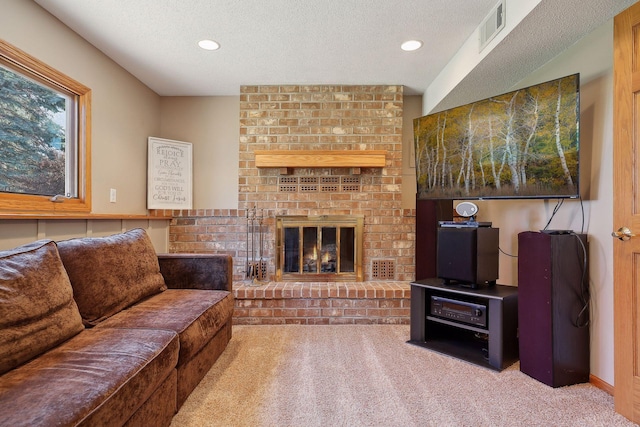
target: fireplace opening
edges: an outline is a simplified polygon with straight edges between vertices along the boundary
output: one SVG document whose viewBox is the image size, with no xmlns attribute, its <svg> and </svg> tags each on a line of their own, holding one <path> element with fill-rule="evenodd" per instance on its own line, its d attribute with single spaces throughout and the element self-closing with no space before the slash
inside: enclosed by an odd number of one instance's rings
<svg viewBox="0 0 640 427">
<path fill-rule="evenodd" d="M 362 240 L 363 218 L 358 216 L 281 216 L 276 218 L 276 245 L 277 251 L 276 280 L 311 281 L 363 281 L 362 262 Z"/>
</svg>

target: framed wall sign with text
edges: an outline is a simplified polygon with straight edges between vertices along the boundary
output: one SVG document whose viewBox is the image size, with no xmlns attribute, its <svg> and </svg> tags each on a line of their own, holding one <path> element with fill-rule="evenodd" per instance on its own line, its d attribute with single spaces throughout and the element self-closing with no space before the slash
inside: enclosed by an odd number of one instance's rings
<svg viewBox="0 0 640 427">
<path fill-rule="evenodd" d="M 147 209 L 192 209 L 192 143 L 149 137 L 148 142 L 148 174 Z"/>
</svg>

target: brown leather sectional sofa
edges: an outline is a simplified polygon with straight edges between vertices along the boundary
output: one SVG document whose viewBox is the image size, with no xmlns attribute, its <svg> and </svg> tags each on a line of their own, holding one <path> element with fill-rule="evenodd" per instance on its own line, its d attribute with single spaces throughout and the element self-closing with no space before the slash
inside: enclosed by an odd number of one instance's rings
<svg viewBox="0 0 640 427">
<path fill-rule="evenodd" d="M 167 426 L 178 409 L 224 350 L 230 339 L 234 300 L 231 291 L 232 264 L 229 255 L 156 254 L 144 229 L 135 229 L 115 236 L 73 239 L 58 242 L 42 240 L 0 253 L 0 426 Z"/>
</svg>

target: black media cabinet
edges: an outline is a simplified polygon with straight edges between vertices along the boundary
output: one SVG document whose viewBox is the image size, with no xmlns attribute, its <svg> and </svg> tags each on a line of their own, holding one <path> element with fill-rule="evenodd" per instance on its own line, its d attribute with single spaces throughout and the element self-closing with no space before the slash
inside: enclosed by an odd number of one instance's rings
<svg viewBox="0 0 640 427">
<path fill-rule="evenodd" d="M 482 285 L 475 289 L 459 284 L 445 284 L 443 279 L 432 278 L 411 282 L 410 337 L 409 343 L 417 345 L 485 367 L 499 371 L 509 366 L 518 360 L 518 287 L 499 285 Z M 486 306 L 486 327 L 456 320 L 442 315 L 435 315 L 431 313 L 432 296 L 478 305 Z M 455 317 L 457 311 L 453 310 L 450 315 Z"/>
</svg>

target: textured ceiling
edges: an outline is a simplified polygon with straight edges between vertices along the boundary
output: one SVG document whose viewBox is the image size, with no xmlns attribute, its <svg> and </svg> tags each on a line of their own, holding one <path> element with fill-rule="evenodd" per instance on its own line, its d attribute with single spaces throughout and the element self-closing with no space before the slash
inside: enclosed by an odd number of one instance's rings
<svg viewBox="0 0 640 427">
<path fill-rule="evenodd" d="M 297 84 L 401 84 L 407 94 L 423 94 L 485 17 L 498 0 L 132 0 L 34 0 L 161 96 L 193 96 L 238 95 L 240 85 Z M 630 5 L 636 0 L 544 0 L 479 64 L 437 106 L 454 106 L 506 90 L 580 38 Z M 414 38 L 425 41 L 424 47 L 416 52 L 404 52 L 399 49 L 401 42 Z M 212 38 L 221 44 L 221 50 L 211 52 L 201 50 L 196 43 L 202 38 Z M 510 2 L 527 0 L 507 0 L 507 21 Z"/>
<path fill-rule="evenodd" d="M 566 49 L 607 21 L 636 2 L 638 0 L 543 0 L 509 35 L 450 92 L 432 111 L 440 111 L 511 90 L 522 80 Z M 570 72 L 580 72 L 580 68 Z"/>
</svg>

